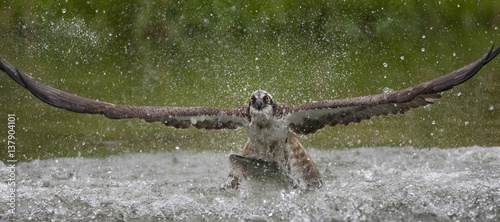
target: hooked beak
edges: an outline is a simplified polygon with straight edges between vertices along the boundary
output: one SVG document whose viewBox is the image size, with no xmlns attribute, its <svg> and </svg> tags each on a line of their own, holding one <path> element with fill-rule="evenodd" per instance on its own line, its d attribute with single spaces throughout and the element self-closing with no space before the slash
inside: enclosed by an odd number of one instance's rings
<svg viewBox="0 0 500 222">
<path fill-rule="evenodd" d="M 263 109 L 266 105 L 263 101 L 263 100 L 260 99 L 258 100 L 254 103 L 254 107 L 258 109 L 259 111 Z"/>
</svg>

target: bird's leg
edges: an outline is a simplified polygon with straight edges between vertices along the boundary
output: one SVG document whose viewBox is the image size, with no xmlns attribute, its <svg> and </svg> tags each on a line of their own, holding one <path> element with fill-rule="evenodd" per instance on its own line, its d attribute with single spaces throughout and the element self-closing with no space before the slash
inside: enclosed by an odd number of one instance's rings
<svg viewBox="0 0 500 222">
<path fill-rule="evenodd" d="M 300 189 L 311 190 L 317 189 L 322 187 L 323 183 L 319 172 L 315 164 L 310 156 L 296 137 L 290 131 L 287 141 L 287 146 L 289 147 L 289 151 L 287 155 L 288 159 L 286 165 L 288 165 L 289 175 L 296 184 Z"/>
<path fill-rule="evenodd" d="M 230 172 L 226 181 L 223 185 L 225 188 L 229 188 L 236 189 L 238 188 L 242 180 L 242 179 L 246 179 L 246 173 L 245 175 L 244 169 L 240 169 L 233 166 L 233 167 Z M 252 146 L 250 139 L 246 142 L 246 143 L 240 155 L 244 156 L 256 153 L 255 152 Z"/>
<path fill-rule="evenodd" d="M 236 189 L 238 188 L 241 182 L 241 177 L 240 173 L 233 169 L 230 172 L 228 177 L 226 181 L 223 185 L 223 187 L 227 188 Z"/>
</svg>

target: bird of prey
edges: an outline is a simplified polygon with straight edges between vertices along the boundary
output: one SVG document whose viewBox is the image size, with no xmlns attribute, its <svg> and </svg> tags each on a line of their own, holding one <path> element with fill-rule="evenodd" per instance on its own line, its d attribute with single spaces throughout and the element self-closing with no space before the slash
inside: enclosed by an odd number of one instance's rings
<svg viewBox="0 0 500 222">
<path fill-rule="evenodd" d="M 319 171 L 312 159 L 294 134 L 311 134 L 327 126 L 334 126 L 338 124 L 346 125 L 379 116 L 394 114 L 401 114 L 411 109 L 425 106 L 433 103 L 432 101 L 441 98 L 440 93 L 466 81 L 476 74 L 480 69 L 500 53 L 500 48 L 491 49 L 488 53 L 478 60 L 438 78 L 404 89 L 381 94 L 334 100 L 327 100 L 299 105 L 294 105 L 276 102 L 268 92 L 261 90 L 252 93 L 247 104 L 234 108 L 133 106 L 113 104 L 79 96 L 50 87 L 39 82 L 0 62 L 0 69 L 6 73 L 19 84 L 27 89 L 38 98 L 49 105 L 79 113 L 100 114 L 112 119 L 138 118 L 150 122 L 159 122 L 167 126 L 178 128 L 187 128 L 191 126 L 201 129 L 236 129 L 244 126 L 248 135 L 248 139 L 241 152 L 241 156 L 273 163 L 292 181 L 294 186 L 300 189 L 309 190 L 320 188 L 323 184 Z M 224 186 L 231 188 L 237 188 L 246 176 L 244 171 L 237 169 L 234 165 Z"/>
</svg>

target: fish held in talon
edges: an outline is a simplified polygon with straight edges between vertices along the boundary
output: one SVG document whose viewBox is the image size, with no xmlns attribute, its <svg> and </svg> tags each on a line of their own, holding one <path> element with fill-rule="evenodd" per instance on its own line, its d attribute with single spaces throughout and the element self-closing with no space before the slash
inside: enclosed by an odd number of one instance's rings
<svg viewBox="0 0 500 222">
<path fill-rule="evenodd" d="M 268 162 L 261 159 L 257 156 L 250 155 L 246 156 L 242 156 L 235 154 L 231 154 L 229 158 L 232 168 L 246 179 L 259 183 L 266 186 L 273 186 L 279 188 L 285 188 L 294 187 L 293 181 L 279 167 L 278 162 Z"/>
<path fill-rule="evenodd" d="M 312 158 L 298 140 L 295 134 L 309 134 L 314 133 L 326 126 L 345 125 L 356 123 L 375 117 L 393 114 L 402 114 L 412 109 L 426 106 L 432 104 L 434 100 L 441 98 L 440 92 L 445 91 L 465 82 L 476 74 L 481 68 L 493 59 L 500 53 L 500 48 L 493 49 L 476 61 L 440 77 L 405 89 L 390 91 L 380 94 L 333 100 L 325 100 L 317 102 L 297 105 L 276 102 L 270 93 L 263 90 L 258 90 L 251 94 L 247 103 L 235 108 L 224 108 L 195 106 L 191 107 L 145 106 L 120 105 L 83 97 L 59 90 L 41 83 L 30 77 L 0 62 L 0 69 L 6 73 L 16 82 L 28 90 L 42 101 L 50 105 L 77 113 L 98 114 L 103 115 L 111 119 L 124 119 L 135 118 L 142 119 L 148 122 L 158 122 L 170 127 L 185 129 L 193 126 L 199 129 L 230 129 L 245 128 L 248 138 L 239 156 L 230 156 L 231 160 L 236 160 L 224 186 L 235 189 L 249 177 L 257 177 L 265 175 L 275 178 L 282 176 L 289 179 L 295 188 L 306 190 L 313 190 L 323 187 L 321 176 Z"/>
</svg>

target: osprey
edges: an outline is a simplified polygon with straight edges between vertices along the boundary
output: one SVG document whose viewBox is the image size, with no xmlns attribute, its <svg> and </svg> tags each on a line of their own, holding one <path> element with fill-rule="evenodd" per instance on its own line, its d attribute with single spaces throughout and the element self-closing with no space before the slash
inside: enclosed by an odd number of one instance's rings
<svg viewBox="0 0 500 222">
<path fill-rule="evenodd" d="M 268 92 L 259 90 L 251 94 L 248 104 L 235 108 L 193 107 L 170 107 L 118 105 L 82 97 L 50 87 L 39 82 L 0 62 L 0 69 L 5 72 L 19 84 L 27 89 L 39 99 L 50 105 L 78 113 L 101 114 L 112 119 L 140 118 L 148 122 L 160 122 L 167 126 L 178 128 L 187 128 L 191 126 L 201 129 L 236 129 L 243 126 L 248 134 L 248 139 L 241 152 L 241 156 L 273 163 L 290 179 L 295 187 L 308 190 L 320 188 L 323 183 L 318 169 L 310 156 L 298 140 L 294 134 L 308 134 L 313 133 L 327 126 L 334 126 L 338 124 L 346 125 L 379 116 L 394 114 L 401 114 L 411 109 L 425 106 L 431 104 L 433 100 L 441 98 L 440 93 L 466 81 L 473 76 L 486 64 L 500 53 L 500 48 L 492 50 L 478 60 L 450 73 L 435 79 L 402 90 L 379 94 L 360 97 L 335 100 L 327 100 L 299 105 L 294 105 L 275 102 Z M 236 188 L 246 176 L 244 171 L 237 169 L 234 165 L 224 185 L 231 188 Z"/>
</svg>

